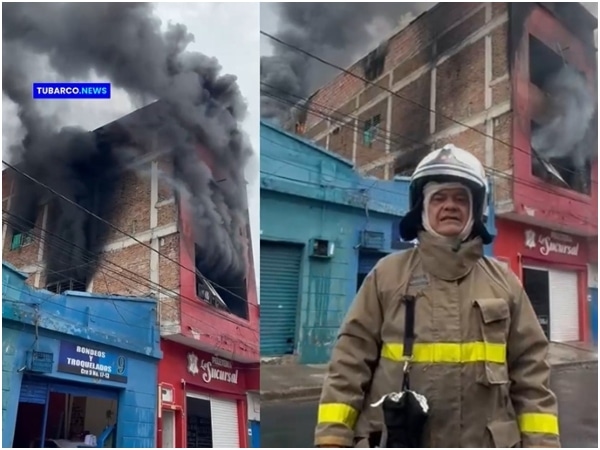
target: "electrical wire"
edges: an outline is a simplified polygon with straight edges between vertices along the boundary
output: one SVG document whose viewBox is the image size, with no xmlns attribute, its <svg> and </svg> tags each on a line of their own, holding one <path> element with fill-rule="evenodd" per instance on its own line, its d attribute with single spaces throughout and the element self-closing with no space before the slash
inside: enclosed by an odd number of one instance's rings
<svg viewBox="0 0 600 450">
<path fill-rule="evenodd" d="M 39 301 L 36 303 L 25 303 L 21 301 L 3 298 L 3 302 L 21 306 L 26 306 L 38 311 L 37 315 L 42 316 L 39 312 L 39 307 L 43 304 L 51 304 L 64 309 L 74 311 L 78 313 L 82 313 L 82 310 L 66 306 L 60 303 L 53 302 L 39 296 L 39 293 L 34 290 L 30 291 L 24 289 L 20 289 L 13 286 L 12 290 L 29 296 L 33 299 Z M 55 314 L 45 311 L 44 315 L 63 322 L 68 322 L 74 325 L 78 325 L 78 324 L 71 322 L 62 315 Z M 120 324 L 122 322 L 111 320 L 105 317 L 92 314 L 88 314 L 88 316 Z M 25 331 L 27 325 L 34 327 L 37 326 L 34 324 L 26 324 L 22 322 L 24 326 L 22 327 L 20 331 Z M 100 333 L 107 337 L 114 337 L 114 336 L 106 333 L 101 330 L 96 330 Z M 251 370 L 258 370 L 261 368 L 249 367 L 244 367 L 244 371 Z M 138 326 L 136 327 L 146 329 L 147 327 Z M 204 335 L 207 336 L 215 337 L 211 335 Z M 61 294 L 53 294 L 57 296 Z M 135 327 L 135 325 L 131 325 L 130 326 Z"/>
<path fill-rule="evenodd" d="M 267 176 L 280 178 L 289 181 L 308 185 L 323 188 L 322 184 L 305 180 L 299 180 L 295 178 L 287 177 L 280 175 L 276 172 L 269 172 L 261 170 L 261 174 Z M 280 159 L 270 155 L 262 154 L 261 157 L 266 157 L 283 163 L 283 167 L 288 164 L 298 167 L 302 169 L 320 176 L 320 172 L 309 167 L 298 164 L 292 161 Z M 383 180 L 377 180 L 369 187 L 362 188 L 356 187 L 337 186 L 328 183 L 326 186 L 338 189 L 348 190 L 359 193 L 367 193 L 374 188 L 376 184 Z M 597 225 L 589 221 L 585 218 L 567 212 L 567 216 L 574 218 L 586 225 L 597 227 Z M 376 190 L 398 196 L 405 197 L 409 194 L 390 190 L 377 186 Z M 512 191 L 507 188 L 503 188 L 498 184 L 494 184 L 493 189 L 496 191 L 506 192 L 512 196 Z M 284 149 L 286 147 L 279 142 L 263 136 L 260 138 Z M 523 194 L 522 198 L 533 201 L 540 200 Z M 565 212 L 552 209 L 546 211 L 562 214 L 564 217 Z M 336 174 L 332 175 L 332 179 L 341 179 L 341 174 Z M 513 179 L 508 175 L 504 178 L 511 180 Z M 521 183 L 527 186 L 527 183 Z"/>
<path fill-rule="evenodd" d="M 528 179 L 523 178 L 508 174 L 498 169 L 482 164 L 487 172 L 506 179 L 510 179 L 532 188 L 555 195 L 563 195 L 552 190 L 552 187 L 556 188 L 560 187 L 547 183 L 549 186 L 541 186 L 534 184 Z M 430 144 L 392 132 L 382 127 L 377 127 L 386 137 L 379 135 L 373 140 L 386 144 L 390 142 L 390 145 L 398 143 L 386 136 L 392 135 L 398 136 L 402 139 L 408 141 L 421 147 L 430 147 Z M 327 120 L 337 120 L 332 116 L 330 116 L 305 106 L 304 108 L 312 114 Z M 358 125 L 350 125 L 349 122 L 342 125 L 351 130 L 360 132 Z M 289 106 L 294 104 L 286 101 L 283 97 L 277 97 L 270 93 L 271 98 L 277 99 L 287 103 Z M 590 195 L 576 191 L 572 191 L 576 194 L 590 196 Z M 366 121 L 361 121 L 357 118 L 352 119 L 359 123 L 366 123 Z"/>
<path fill-rule="evenodd" d="M 86 259 L 86 263 L 59 271 L 51 271 L 56 273 L 68 271 L 78 267 L 83 267 L 89 264 L 98 264 L 98 268 L 106 270 L 120 277 L 149 288 L 151 290 L 155 290 L 169 298 L 182 301 L 185 300 L 188 304 L 197 306 L 199 302 L 145 278 L 138 274 L 109 260 L 103 261 L 99 261 L 95 260 L 95 254 L 66 240 L 59 236 L 40 226 L 34 226 L 40 230 L 39 234 L 31 232 L 41 244 L 52 246 L 56 249 L 68 253 L 74 247 L 83 252 L 82 257 Z M 201 322 L 203 326 L 207 326 L 217 330 L 210 322 L 203 321 L 195 315 L 186 314 L 179 308 L 174 305 L 165 304 L 158 299 L 161 308 L 171 308 L 178 314 L 189 317 Z M 128 277 L 108 267 L 102 265 L 107 262 L 111 264 L 119 269 L 132 275 L 137 278 Z M 225 320 L 239 327 L 241 324 L 226 316 L 215 311 L 221 319 Z M 112 278 L 129 288 L 133 286 L 126 284 L 123 280 L 113 276 Z M 61 245 L 54 240 L 49 240 L 44 236 L 49 235 L 58 240 L 65 244 Z M 3 210 L 4 214 L 17 218 L 15 215 L 7 211 Z M 145 297 L 149 296 L 148 292 L 137 289 Z M 47 267 L 36 264 L 42 270 L 48 270 Z M 256 334 L 256 331 L 242 326 L 246 330 Z M 10 221 L 5 219 L 2 221 L 10 226 Z M 245 344 L 247 341 L 239 341 Z"/>
<path fill-rule="evenodd" d="M 552 190 L 553 185 L 549 184 L 546 186 L 540 186 L 531 182 L 531 181 L 512 175 L 491 167 L 483 165 L 487 172 L 496 176 L 496 177 L 514 181 L 515 183 L 519 183 L 525 186 L 553 195 L 557 195 L 563 197 L 567 197 L 563 194 Z M 405 139 L 410 140 L 423 147 L 428 146 L 430 144 L 423 143 L 410 138 L 403 137 Z M 261 136 L 261 139 L 264 139 L 277 145 L 281 145 L 267 138 Z M 377 140 L 385 143 L 385 138 L 378 137 Z M 572 192 L 576 195 L 587 195 L 574 191 Z M 358 129 L 347 124 L 344 125 L 352 129 Z M 528 198 L 531 200 L 535 201 L 538 199 Z M 372 184 L 376 184 L 377 180 Z M 291 161 L 290 164 L 294 164 Z M 301 167 L 305 166 L 298 166 Z"/>
<path fill-rule="evenodd" d="M 2 163 L 13 170 L 44 188 L 55 195 L 80 209 L 92 217 L 107 225 L 114 230 L 124 235 L 169 261 L 177 265 L 187 271 L 204 279 L 227 292 L 231 295 L 246 302 L 247 300 L 236 294 L 230 291 L 224 287 L 211 280 L 197 270 L 192 270 L 184 266 L 179 262 L 163 254 L 158 250 L 138 239 L 134 236 L 122 230 L 110 222 L 102 218 L 96 214 L 60 193 L 50 187 L 42 182 L 3 160 Z"/>
<path fill-rule="evenodd" d="M 455 124 L 462 126 L 483 136 L 505 145 L 510 148 L 531 156 L 531 152 L 507 143 L 496 137 L 491 136 L 486 133 L 449 116 L 437 111 L 429 106 L 424 105 L 378 84 L 339 66 L 297 46 L 289 43 L 260 29 L 260 33 L 277 43 L 322 63 L 330 67 L 334 68 L 371 86 L 375 86 L 384 91 L 404 101 L 412 104 L 427 111 L 435 114 L 440 117 L 450 121 Z M 576 175 L 577 172 L 561 166 L 557 166 Z"/>
</svg>

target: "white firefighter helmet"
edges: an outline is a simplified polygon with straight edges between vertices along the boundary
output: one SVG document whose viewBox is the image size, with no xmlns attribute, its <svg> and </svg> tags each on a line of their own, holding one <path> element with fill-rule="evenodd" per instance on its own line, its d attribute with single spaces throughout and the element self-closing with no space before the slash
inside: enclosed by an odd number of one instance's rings
<svg viewBox="0 0 600 450">
<path fill-rule="evenodd" d="M 472 193 L 473 201 L 473 217 L 474 221 L 473 232 L 481 237 L 485 244 L 491 243 L 492 237 L 485 228 L 484 217 L 487 211 L 488 192 L 488 182 L 484 168 L 480 161 L 472 154 L 451 144 L 447 145 L 430 153 L 421 160 L 411 176 L 409 191 L 409 213 L 401 220 L 400 231 L 402 239 L 406 241 L 414 240 L 422 228 L 423 188 L 429 182 L 458 182 L 465 185 Z"/>
</svg>

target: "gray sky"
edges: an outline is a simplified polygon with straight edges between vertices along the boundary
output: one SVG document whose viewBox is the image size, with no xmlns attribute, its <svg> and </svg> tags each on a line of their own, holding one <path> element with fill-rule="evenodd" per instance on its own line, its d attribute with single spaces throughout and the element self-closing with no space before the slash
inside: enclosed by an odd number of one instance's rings
<svg viewBox="0 0 600 450">
<path fill-rule="evenodd" d="M 260 25 L 262 30 L 271 34 L 276 35 L 278 27 L 278 14 L 276 4 L 277 3 L 274 2 L 270 3 L 262 3 L 260 10 Z M 261 37 L 261 55 L 271 55 L 273 46 L 271 40 L 266 37 Z M 593 14 L 598 18 L 598 2 L 582 2 L 582 5 L 588 9 Z M 375 42 L 368 44 L 368 48 L 376 46 L 380 42 Z M 356 57 L 357 61 L 363 55 L 357 53 Z M 596 34 L 596 45 L 597 43 L 597 32 Z"/>
<path fill-rule="evenodd" d="M 223 68 L 223 72 L 237 75 L 241 91 L 247 100 L 249 113 L 244 125 L 254 148 L 255 156 L 247 168 L 249 207 L 255 265 L 258 269 L 259 255 L 259 166 L 258 161 L 259 139 L 259 35 L 258 31 L 259 19 L 259 5 L 255 3 L 214 3 L 155 3 L 156 16 L 161 18 L 164 27 L 168 21 L 184 24 L 195 37 L 195 41 L 188 46 L 188 50 L 198 51 L 218 59 Z M 112 98 L 108 100 L 53 101 L 45 104 L 47 114 L 55 114 L 61 117 L 61 125 L 81 126 L 88 129 L 93 129 L 112 121 L 136 109 L 124 91 L 113 89 Z M 15 106 L 3 97 L 2 109 L 3 115 L 3 155 L 8 146 L 19 136 L 18 121 L 15 116 Z M 37 81 L 59 81 L 49 71 L 46 64 L 39 62 L 45 69 Z M 98 79 L 90 81 L 107 81 Z"/>
</svg>

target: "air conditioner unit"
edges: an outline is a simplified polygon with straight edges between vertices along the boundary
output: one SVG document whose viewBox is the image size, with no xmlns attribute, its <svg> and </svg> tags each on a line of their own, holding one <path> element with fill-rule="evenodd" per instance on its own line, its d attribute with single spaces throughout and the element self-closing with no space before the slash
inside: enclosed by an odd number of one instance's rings
<svg viewBox="0 0 600 450">
<path fill-rule="evenodd" d="M 385 249 L 385 236 L 383 232 L 377 232 L 364 230 L 360 230 L 360 249 L 380 251 Z"/>
<path fill-rule="evenodd" d="M 27 370 L 32 372 L 41 373 L 48 373 L 52 372 L 52 368 L 54 361 L 54 353 L 48 352 L 28 351 L 26 357 L 27 355 Z"/>
<path fill-rule="evenodd" d="M 334 242 L 328 240 L 322 239 L 311 239 L 309 245 L 309 256 L 315 258 L 332 258 L 334 254 L 335 246 Z"/>
</svg>

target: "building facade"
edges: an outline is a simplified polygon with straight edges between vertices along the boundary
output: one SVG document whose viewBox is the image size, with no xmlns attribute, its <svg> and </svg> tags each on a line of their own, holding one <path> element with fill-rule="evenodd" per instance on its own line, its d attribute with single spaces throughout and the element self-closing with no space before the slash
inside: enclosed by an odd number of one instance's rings
<svg viewBox="0 0 600 450">
<path fill-rule="evenodd" d="M 524 282 L 524 273 L 513 252 L 519 248 L 529 259 L 529 266 L 543 269 L 546 280 L 543 290 L 552 291 L 558 283 L 576 291 L 556 301 L 548 297 L 538 300 L 540 321 L 551 325 L 564 312 L 577 319 L 577 326 L 570 324 L 570 331 L 550 330 L 551 338 L 589 341 L 587 289 L 586 249 L 597 244 L 598 206 L 597 125 L 597 59 L 593 36 L 598 21 L 578 3 L 439 3 L 388 40 L 387 45 L 372 53 L 316 92 L 307 104 L 306 122 L 296 127 L 320 145 L 351 160 L 362 172 L 388 180 L 396 174 L 409 174 L 425 152 L 449 142 L 471 151 L 485 166 L 494 186 L 495 211 L 499 219 L 495 254 L 510 261 L 511 267 Z M 534 232 L 536 236 L 558 242 L 564 251 L 551 251 L 546 255 L 523 250 L 528 235 Z M 548 264 L 554 264 L 564 272 L 548 272 Z M 565 116 L 578 125 L 566 123 Z M 538 241 L 535 248 L 545 248 Z"/>
<path fill-rule="evenodd" d="M 3 448 L 52 447 L 72 447 L 85 442 L 87 435 L 94 435 L 97 447 L 155 447 L 156 438 L 157 390 L 158 363 L 161 357 L 159 328 L 157 322 L 157 303 L 155 299 L 132 298 L 73 292 L 57 295 L 45 290 L 34 289 L 24 282 L 27 275 L 4 263 L 2 269 L 2 288 L 3 318 L 2 328 L 3 354 Z"/>
<path fill-rule="evenodd" d="M 519 276 L 537 314 L 541 325 L 550 340 L 558 342 L 570 342 L 588 339 L 586 333 L 590 329 L 588 295 L 588 266 L 590 247 L 587 240 L 583 237 L 505 219 L 497 219 L 498 233 L 495 244 L 495 254 L 498 259 L 507 263 Z"/>
<path fill-rule="evenodd" d="M 57 234 L 51 230 L 54 204 L 50 196 L 43 196 L 34 226 L 24 232 L 17 231 L 6 221 L 3 228 L 4 258 L 29 275 L 27 282 L 36 287 L 58 291 L 66 289 L 87 291 L 99 294 L 150 295 L 158 300 L 161 342 L 164 358 L 160 363 L 158 383 L 165 395 L 161 397 L 157 421 L 158 447 L 187 446 L 187 437 L 201 432 L 187 419 L 191 417 L 211 426 L 203 426 L 201 439 L 215 440 L 217 435 L 236 436 L 234 447 L 247 447 L 249 440 L 249 422 L 241 428 L 238 423 L 247 419 L 248 399 L 259 391 L 259 318 L 255 276 L 249 228 L 239 230 L 244 248 L 243 253 L 245 274 L 234 286 L 198 270 L 198 260 L 211 255 L 201 253 L 192 211 L 199 206 L 176 189 L 175 164 L 161 153 L 159 145 L 151 142 L 143 157 L 137 158 L 127 171 L 119 172 L 110 222 L 115 226 L 106 230 L 106 241 L 97 262 L 84 252 L 83 263 L 93 267 L 86 279 L 75 279 L 78 272 L 67 267 L 70 276 L 60 280 L 47 268 L 50 255 L 77 254 L 80 249 L 64 240 L 52 239 Z M 188 356 L 199 361 L 218 361 L 235 371 L 237 383 L 223 382 L 202 383 L 202 374 L 186 372 Z M 198 154 L 213 180 L 228 180 L 218 158 L 206 147 L 198 145 Z M 7 169 L 3 175 L 3 210 L 11 211 L 17 195 L 14 181 L 18 175 Z M 147 107 L 104 127 L 100 131 L 114 129 L 120 122 L 135 121 L 135 114 L 152 114 L 152 107 Z M 188 415 L 188 408 L 194 408 L 192 394 L 205 396 L 210 406 Z M 211 363 L 219 375 L 226 377 L 224 368 Z M 212 183 L 208 189 L 218 195 L 218 183 Z M 229 420 L 222 420 L 220 406 L 226 409 Z M 176 372 L 182 375 L 176 381 L 171 374 Z M 231 397 L 230 385 L 234 386 L 236 395 Z M 236 414 L 237 420 L 231 420 L 230 414 Z"/>
<path fill-rule="evenodd" d="M 341 323 L 349 306 L 364 278 L 380 258 L 392 252 L 412 247 L 412 243 L 402 242 L 399 237 L 399 221 L 408 209 L 408 180 L 402 177 L 390 182 L 360 176 L 348 161 L 309 142 L 264 122 L 261 131 L 261 357 L 296 355 L 301 363 L 322 363 L 327 361 Z M 489 229 L 494 232 L 492 218 Z M 492 248 L 487 248 L 486 253 L 491 254 Z"/>
</svg>

